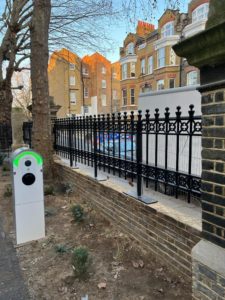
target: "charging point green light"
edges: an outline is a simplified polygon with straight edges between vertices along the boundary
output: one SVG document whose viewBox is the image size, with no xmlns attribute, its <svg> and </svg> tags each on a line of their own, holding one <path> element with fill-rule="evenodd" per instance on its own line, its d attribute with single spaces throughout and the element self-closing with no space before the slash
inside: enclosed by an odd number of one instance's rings
<svg viewBox="0 0 225 300">
<path fill-rule="evenodd" d="M 43 160 L 41 156 L 34 152 L 30 151 L 27 151 L 23 152 L 17 156 L 16 157 L 13 161 L 13 163 L 14 167 L 18 168 L 21 159 L 26 156 L 31 156 L 35 158 L 38 164 L 38 165 L 42 165 L 43 164 Z"/>
</svg>

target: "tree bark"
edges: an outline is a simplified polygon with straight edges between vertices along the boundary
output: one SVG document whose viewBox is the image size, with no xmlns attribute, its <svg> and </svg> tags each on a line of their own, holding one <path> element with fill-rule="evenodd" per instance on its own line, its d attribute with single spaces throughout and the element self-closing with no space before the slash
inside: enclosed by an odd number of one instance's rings
<svg viewBox="0 0 225 300">
<path fill-rule="evenodd" d="M 32 94 L 32 115 L 33 119 L 32 140 L 32 147 L 44 157 L 44 175 L 46 179 L 52 179 L 52 164 L 53 160 L 52 158 L 53 152 L 51 134 L 50 107 L 49 99 L 48 78 L 47 70 L 48 66 L 48 59 L 49 55 L 48 50 L 48 45 L 49 27 L 51 11 L 51 0 L 34 0 L 34 4 L 31 31 L 31 72 Z"/>
</svg>

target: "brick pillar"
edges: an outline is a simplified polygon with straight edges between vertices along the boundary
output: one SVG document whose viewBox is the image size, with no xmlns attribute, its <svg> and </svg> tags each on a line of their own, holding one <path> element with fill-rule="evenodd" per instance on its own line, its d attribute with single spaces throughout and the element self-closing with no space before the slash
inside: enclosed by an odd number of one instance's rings
<svg viewBox="0 0 225 300">
<path fill-rule="evenodd" d="M 210 5 L 209 19 L 207 23 L 206 30 L 181 42 L 174 47 L 175 52 L 182 57 L 186 57 L 189 64 L 200 68 L 200 75 L 201 87 L 198 89 L 202 96 L 202 120 L 203 124 L 202 147 L 202 239 L 192 250 L 193 282 L 193 299 L 221 300 L 225 298 L 225 43 L 224 45 L 225 37 L 225 0 L 211 0 Z"/>
</svg>

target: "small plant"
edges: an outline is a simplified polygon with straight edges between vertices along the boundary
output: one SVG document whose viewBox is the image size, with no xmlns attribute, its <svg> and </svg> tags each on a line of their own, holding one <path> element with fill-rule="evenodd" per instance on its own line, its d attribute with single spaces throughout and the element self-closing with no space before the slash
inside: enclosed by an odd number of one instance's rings
<svg viewBox="0 0 225 300">
<path fill-rule="evenodd" d="M 45 210 L 45 216 L 48 217 L 54 216 L 56 214 L 56 210 L 54 208 L 50 207 L 46 207 Z"/>
<path fill-rule="evenodd" d="M 11 185 L 7 185 L 6 188 L 5 192 L 4 193 L 4 197 L 11 197 L 12 195 L 12 186 Z"/>
<path fill-rule="evenodd" d="M 4 153 L 0 153 L 0 166 L 3 165 L 3 162 L 6 156 Z"/>
<path fill-rule="evenodd" d="M 76 204 L 78 205 L 73 205 L 71 209 L 75 222 L 82 222 L 84 219 L 84 212 L 83 208 L 80 205 Z"/>
<path fill-rule="evenodd" d="M 55 251 L 60 254 L 67 253 L 68 253 L 69 249 L 65 246 L 67 245 L 60 244 L 55 246 Z"/>
<path fill-rule="evenodd" d="M 50 195 L 54 195 L 54 187 L 50 185 L 46 185 L 44 188 L 44 194 L 45 196 Z"/>
<path fill-rule="evenodd" d="M 75 277 L 81 279 L 86 277 L 88 269 L 90 265 L 91 259 L 90 261 L 90 256 L 88 250 L 84 247 L 77 247 L 79 248 L 75 248 L 72 253 L 72 265 L 74 272 Z"/>
<path fill-rule="evenodd" d="M 11 170 L 10 169 L 8 166 L 4 165 L 3 164 L 2 170 L 3 172 L 7 172 Z"/>
</svg>

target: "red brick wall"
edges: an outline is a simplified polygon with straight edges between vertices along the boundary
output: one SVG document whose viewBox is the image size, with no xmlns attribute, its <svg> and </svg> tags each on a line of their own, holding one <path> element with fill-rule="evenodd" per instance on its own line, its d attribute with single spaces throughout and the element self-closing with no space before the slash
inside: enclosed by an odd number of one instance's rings
<svg viewBox="0 0 225 300">
<path fill-rule="evenodd" d="M 104 182 L 98 182 L 91 178 L 58 162 L 55 162 L 55 173 L 59 180 L 69 183 L 73 186 L 74 192 L 87 201 L 91 201 L 92 205 L 102 214 L 118 226 L 125 232 L 142 244 L 142 246 L 157 258 L 161 260 L 166 264 L 187 276 L 191 279 L 191 249 L 200 239 L 201 232 L 187 225 L 176 220 L 172 217 L 163 214 L 152 207 L 144 204 L 118 191 L 119 189 L 108 181 Z"/>
</svg>

